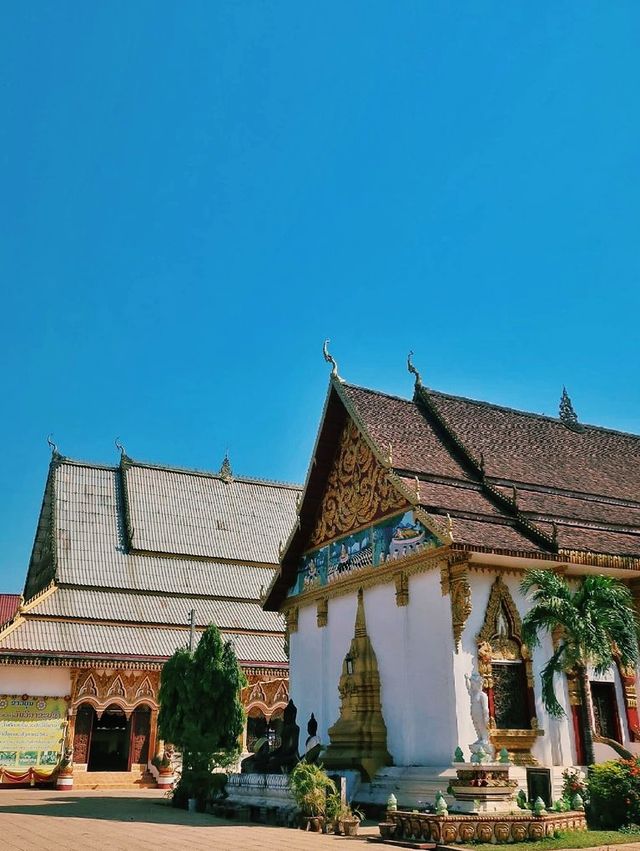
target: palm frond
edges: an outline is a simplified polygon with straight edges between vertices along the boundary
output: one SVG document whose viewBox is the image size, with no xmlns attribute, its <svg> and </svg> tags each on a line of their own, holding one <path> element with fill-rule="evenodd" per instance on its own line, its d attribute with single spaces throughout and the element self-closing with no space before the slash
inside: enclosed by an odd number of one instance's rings
<svg viewBox="0 0 640 851">
<path fill-rule="evenodd" d="M 555 692 L 554 683 L 554 675 L 560 673 L 564 670 L 563 658 L 565 654 L 565 645 L 563 642 L 555 651 L 549 661 L 541 671 L 542 699 L 546 709 L 552 716 L 560 718 L 565 716 L 565 712 L 558 700 Z"/>
</svg>

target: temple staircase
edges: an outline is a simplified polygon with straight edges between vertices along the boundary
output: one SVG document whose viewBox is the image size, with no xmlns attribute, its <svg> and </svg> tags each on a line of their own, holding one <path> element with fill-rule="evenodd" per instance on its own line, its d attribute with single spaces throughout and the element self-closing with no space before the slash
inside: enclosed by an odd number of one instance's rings
<svg viewBox="0 0 640 851">
<path fill-rule="evenodd" d="M 128 790 L 157 788 L 155 779 L 144 766 L 134 766 L 131 771 L 124 772 L 120 771 L 74 771 L 74 790 L 105 790 L 128 789 Z"/>
</svg>

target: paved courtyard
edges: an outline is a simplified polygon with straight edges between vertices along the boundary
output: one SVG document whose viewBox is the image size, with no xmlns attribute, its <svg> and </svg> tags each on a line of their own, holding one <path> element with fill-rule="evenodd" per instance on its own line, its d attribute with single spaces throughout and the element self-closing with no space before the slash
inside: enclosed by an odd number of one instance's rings
<svg viewBox="0 0 640 851">
<path fill-rule="evenodd" d="M 322 836 L 297 830 L 250 824 L 246 825 L 222 820 L 203 814 L 191 814 L 172 808 L 162 793 L 154 790 L 142 792 L 61 792 L 30 789 L 0 789 L 0 850 L 12 851 L 49 851 L 53 848 L 77 851 L 139 851 L 151 849 L 197 851 L 203 849 L 225 851 L 233 849 L 273 851 L 305 851 L 311 849 L 339 848 L 340 844 L 359 842 L 345 837 Z M 377 828 L 364 828 L 363 833 L 378 834 Z"/>
</svg>

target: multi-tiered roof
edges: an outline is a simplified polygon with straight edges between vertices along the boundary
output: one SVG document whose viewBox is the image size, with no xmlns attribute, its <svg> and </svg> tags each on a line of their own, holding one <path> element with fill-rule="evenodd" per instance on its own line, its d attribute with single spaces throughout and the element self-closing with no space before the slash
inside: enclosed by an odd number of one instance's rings
<svg viewBox="0 0 640 851">
<path fill-rule="evenodd" d="M 417 373 L 413 399 L 407 399 L 348 384 L 339 378 L 334 367 L 321 425 L 300 506 L 300 520 L 288 540 L 280 572 L 274 579 L 265 604 L 268 610 L 277 610 L 293 582 L 316 521 L 340 435 L 349 417 L 353 420 L 392 483 L 430 522 L 430 527 L 449 549 L 619 570 L 640 570 L 640 436 L 580 423 L 564 392 L 559 419 L 533 414 L 433 391 L 424 386 Z"/>
<path fill-rule="evenodd" d="M 0 629 L 0 660 L 96 661 L 162 663 L 179 647 L 189 644 L 189 613 L 195 610 L 196 636 L 212 621 L 234 643 L 238 658 L 245 667 L 277 669 L 287 667 L 281 616 L 261 610 L 260 599 L 277 566 L 279 547 L 294 525 L 298 486 L 233 476 L 227 462 L 217 474 L 138 463 L 124 455 L 117 467 L 74 461 L 55 454 L 52 459 L 22 602 L 17 615 Z"/>
</svg>

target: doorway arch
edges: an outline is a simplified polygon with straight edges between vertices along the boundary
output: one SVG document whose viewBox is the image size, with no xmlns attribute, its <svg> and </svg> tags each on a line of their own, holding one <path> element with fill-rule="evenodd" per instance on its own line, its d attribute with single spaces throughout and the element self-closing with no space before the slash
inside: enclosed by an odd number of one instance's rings
<svg viewBox="0 0 640 851">
<path fill-rule="evenodd" d="M 130 721 L 121 707 L 116 704 L 110 704 L 99 716 L 95 713 L 88 756 L 88 771 L 129 771 L 130 734 Z"/>
</svg>

